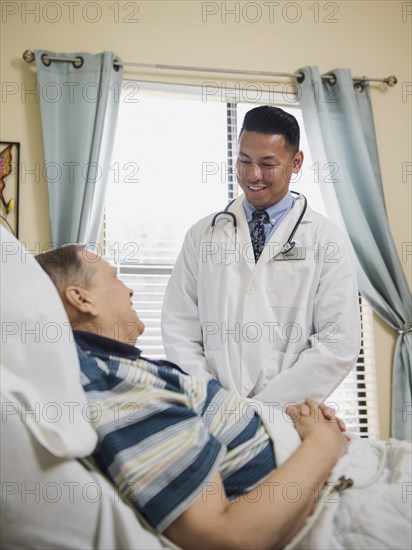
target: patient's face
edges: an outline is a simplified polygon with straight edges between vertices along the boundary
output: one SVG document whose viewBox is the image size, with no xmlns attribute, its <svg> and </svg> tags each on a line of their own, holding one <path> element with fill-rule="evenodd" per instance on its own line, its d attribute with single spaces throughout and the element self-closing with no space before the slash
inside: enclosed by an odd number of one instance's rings
<svg viewBox="0 0 412 550">
<path fill-rule="evenodd" d="M 144 325 L 133 308 L 132 298 L 133 294 L 133 290 L 129 288 L 118 278 L 116 268 L 99 256 L 87 251 L 87 255 L 83 257 L 83 261 L 90 262 L 90 266 L 93 270 L 93 275 L 91 287 L 89 290 L 98 310 L 96 321 L 99 325 L 99 332 L 101 335 L 133 345 L 135 344 L 138 337 L 144 330 Z"/>
</svg>

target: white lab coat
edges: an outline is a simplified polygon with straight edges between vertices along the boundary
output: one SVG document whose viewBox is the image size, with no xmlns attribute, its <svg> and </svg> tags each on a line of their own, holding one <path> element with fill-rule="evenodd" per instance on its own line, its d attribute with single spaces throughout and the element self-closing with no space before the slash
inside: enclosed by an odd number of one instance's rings
<svg viewBox="0 0 412 550">
<path fill-rule="evenodd" d="M 167 358 L 192 375 L 203 376 L 208 372 L 216 376 L 225 387 L 237 389 L 242 396 L 247 396 L 281 407 L 288 403 L 303 401 L 307 396 L 323 402 L 342 381 L 355 364 L 360 347 L 360 319 L 356 279 L 351 247 L 347 239 L 334 224 L 308 207 L 293 239 L 297 243 L 292 253 L 306 258 L 279 261 L 281 251 L 302 211 L 303 199 L 299 198 L 266 244 L 259 259 L 255 264 L 248 225 L 244 212 L 242 194 L 229 208 L 237 217 L 238 230 L 236 235 L 231 220 L 223 216 L 218 217 L 212 237 L 211 227 L 212 215 L 202 219 L 189 229 L 166 290 L 162 316 L 162 334 Z"/>
</svg>

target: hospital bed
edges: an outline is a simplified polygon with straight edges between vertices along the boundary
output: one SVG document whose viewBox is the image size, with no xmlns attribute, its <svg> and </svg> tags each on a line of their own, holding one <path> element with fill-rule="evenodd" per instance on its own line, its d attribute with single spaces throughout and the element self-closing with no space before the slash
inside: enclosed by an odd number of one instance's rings
<svg viewBox="0 0 412 550">
<path fill-rule="evenodd" d="M 1 261 L 0 271 L 2 343 L 1 362 L 1 485 L 2 489 L 0 535 L 0 547 L 7 549 L 27 548 L 36 549 L 145 549 L 176 548 L 171 542 L 155 533 L 118 494 L 115 487 L 87 462 L 76 457 L 88 457 L 96 445 L 96 434 L 89 420 L 88 405 L 80 381 L 80 372 L 75 345 L 64 308 L 53 284 L 20 242 L 0 226 Z M 329 478 L 325 493 L 320 494 L 314 512 L 304 527 L 286 549 L 363 549 L 378 548 L 411 550 L 412 501 L 411 446 L 405 442 L 368 442 L 359 439 L 352 441 L 348 453 L 339 460 Z M 264 418 L 265 408 L 261 408 L 262 415 L 273 440 L 278 466 L 301 444 L 295 429 L 282 415 L 281 411 L 270 411 L 271 421 Z M 335 492 L 334 485 L 340 486 L 341 476 L 351 479 L 351 489 Z"/>
</svg>

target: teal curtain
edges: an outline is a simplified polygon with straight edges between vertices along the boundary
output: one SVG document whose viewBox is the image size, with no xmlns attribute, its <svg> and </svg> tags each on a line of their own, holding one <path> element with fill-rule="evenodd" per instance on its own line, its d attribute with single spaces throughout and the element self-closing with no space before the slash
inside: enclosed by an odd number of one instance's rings
<svg viewBox="0 0 412 550">
<path fill-rule="evenodd" d="M 313 159 L 326 174 L 320 187 L 330 216 L 349 234 L 356 256 L 359 289 L 379 316 L 398 333 L 393 363 L 392 410 L 392 436 L 401 439 L 412 439 L 412 371 L 411 356 L 412 298 L 390 230 L 387 219 L 368 83 L 362 83 L 355 87 L 349 70 L 341 69 L 330 71 L 336 77 L 334 82 L 321 78 L 317 67 L 306 67 L 298 71 L 304 74 L 304 80 L 300 84 L 299 92 L 304 122 Z M 394 181 L 392 185 L 401 185 L 400 181 Z"/>
<path fill-rule="evenodd" d="M 102 220 L 105 194 L 115 133 L 122 80 L 122 68 L 113 63 L 120 60 L 112 51 L 98 54 L 80 53 L 59 53 L 36 49 L 35 54 L 39 90 L 45 161 L 43 172 L 47 178 L 52 239 L 56 246 L 71 242 L 97 243 Z M 62 58 L 81 58 L 79 63 L 45 60 L 43 55 Z"/>
</svg>

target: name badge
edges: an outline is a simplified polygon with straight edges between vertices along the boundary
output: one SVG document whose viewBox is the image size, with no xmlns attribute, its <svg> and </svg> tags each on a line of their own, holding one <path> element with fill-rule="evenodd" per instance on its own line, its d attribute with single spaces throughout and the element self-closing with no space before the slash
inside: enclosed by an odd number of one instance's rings
<svg viewBox="0 0 412 550">
<path fill-rule="evenodd" d="M 274 259 L 276 260 L 274 261 L 287 261 L 304 260 L 306 257 L 306 247 L 300 247 L 294 246 L 290 251 L 283 253 L 278 254 Z"/>
</svg>

